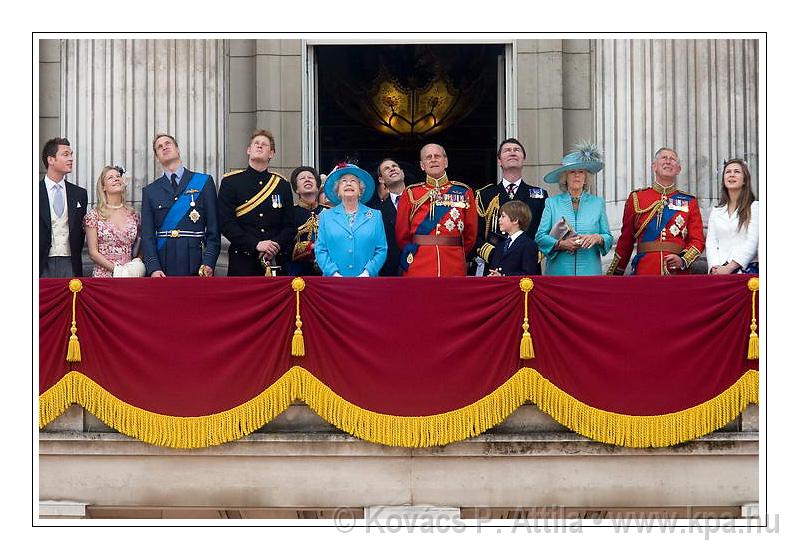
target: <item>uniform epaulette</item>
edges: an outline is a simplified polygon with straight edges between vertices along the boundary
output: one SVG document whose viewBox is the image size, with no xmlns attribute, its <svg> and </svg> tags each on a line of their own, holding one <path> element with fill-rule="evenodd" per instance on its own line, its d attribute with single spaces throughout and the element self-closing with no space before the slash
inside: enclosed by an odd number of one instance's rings
<svg viewBox="0 0 800 560">
<path fill-rule="evenodd" d="M 491 187 L 496 186 L 495 184 L 491 183 L 489 184 L 487 184 L 487 185 L 476 190 L 476 192 L 478 192 L 487 188 Z"/>
<path fill-rule="evenodd" d="M 685 191 L 678 189 L 677 188 L 675 192 L 676 192 L 689 197 L 692 198 L 696 198 L 696 196 Z"/>
<path fill-rule="evenodd" d="M 285 181 L 289 182 L 288 181 L 285 177 L 278 173 L 277 172 L 271 171 L 271 173 L 272 173 Z"/>
<path fill-rule="evenodd" d="M 223 177 L 224 178 L 243 172 L 246 169 L 234 169 L 224 174 Z"/>
<path fill-rule="evenodd" d="M 651 186 L 649 185 L 647 186 L 646 186 L 638 188 L 634 188 L 632 192 L 637 192 L 645 190 L 651 188 Z"/>
<path fill-rule="evenodd" d="M 457 181 L 452 181 L 451 179 L 450 183 L 454 185 L 460 186 L 466 188 L 470 190 L 472 190 L 472 188 L 468 185 L 464 183 Z"/>
</svg>

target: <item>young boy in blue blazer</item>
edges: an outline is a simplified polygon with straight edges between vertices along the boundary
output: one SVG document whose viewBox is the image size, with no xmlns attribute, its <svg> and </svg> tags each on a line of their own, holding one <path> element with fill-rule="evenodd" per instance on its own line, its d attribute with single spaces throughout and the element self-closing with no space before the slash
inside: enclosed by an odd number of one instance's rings
<svg viewBox="0 0 800 560">
<path fill-rule="evenodd" d="M 530 209 L 523 201 L 513 200 L 501 205 L 498 223 L 499 229 L 507 235 L 504 244 L 493 251 L 489 267 L 489 276 L 509 276 L 538 275 L 542 273 L 538 258 L 539 253 L 538 246 L 525 232 L 532 218 Z"/>
</svg>

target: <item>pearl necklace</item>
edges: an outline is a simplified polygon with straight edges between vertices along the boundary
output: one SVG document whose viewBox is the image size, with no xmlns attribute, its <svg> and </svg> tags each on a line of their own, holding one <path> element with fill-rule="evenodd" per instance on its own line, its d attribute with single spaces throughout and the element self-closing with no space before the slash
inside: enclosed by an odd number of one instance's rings
<svg viewBox="0 0 800 560">
<path fill-rule="evenodd" d="M 118 204 L 120 205 L 115 205 L 107 204 L 107 207 L 110 209 L 118 209 L 123 208 L 124 204 L 122 203 Z"/>
</svg>

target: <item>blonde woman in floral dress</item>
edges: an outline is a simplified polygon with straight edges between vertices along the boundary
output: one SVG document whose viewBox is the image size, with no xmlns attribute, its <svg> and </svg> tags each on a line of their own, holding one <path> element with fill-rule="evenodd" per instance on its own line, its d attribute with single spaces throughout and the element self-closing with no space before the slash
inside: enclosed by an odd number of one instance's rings
<svg viewBox="0 0 800 560">
<path fill-rule="evenodd" d="M 142 266 L 141 274 L 134 272 L 141 261 L 131 263 L 134 256 L 132 252 L 140 233 L 140 217 L 126 201 L 126 182 L 123 176 L 124 170 L 116 166 L 105 166 L 101 172 L 96 184 L 96 207 L 88 211 L 84 219 L 84 225 L 90 259 L 95 263 L 93 277 L 129 276 L 141 276 L 144 271 Z"/>
</svg>

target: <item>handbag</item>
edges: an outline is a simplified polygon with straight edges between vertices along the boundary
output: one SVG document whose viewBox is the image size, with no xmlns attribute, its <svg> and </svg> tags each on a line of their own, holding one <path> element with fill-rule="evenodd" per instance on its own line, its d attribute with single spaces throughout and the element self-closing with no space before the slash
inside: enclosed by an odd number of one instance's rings
<svg viewBox="0 0 800 560">
<path fill-rule="evenodd" d="M 123 265 L 115 265 L 113 273 L 113 277 L 144 277 L 145 273 L 145 267 L 142 260 L 138 257 L 133 259 L 129 262 Z"/>
<path fill-rule="evenodd" d="M 550 232 L 550 236 L 554 237 L 558 241 L 572 237 L 573 237 L 577 234 L 575 232 L 567 221 L 565 217 L 562 217 L 553 227 Z"/>
</svg>

